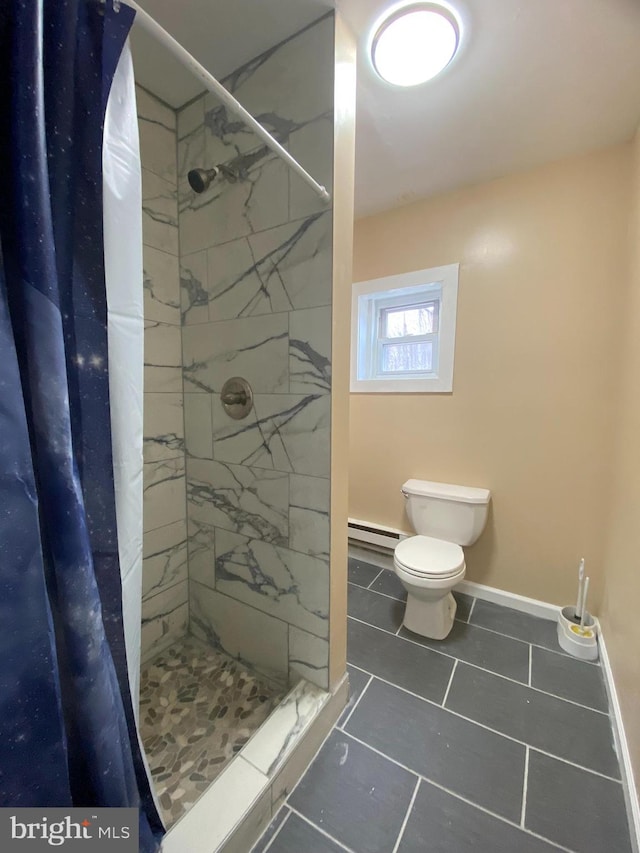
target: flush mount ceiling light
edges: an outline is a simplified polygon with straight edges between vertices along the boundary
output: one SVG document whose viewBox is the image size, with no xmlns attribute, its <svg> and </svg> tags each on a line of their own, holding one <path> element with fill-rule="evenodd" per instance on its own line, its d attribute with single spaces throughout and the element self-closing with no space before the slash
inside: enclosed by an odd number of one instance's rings
<svg viewBox="0 0 640 853">
<path fill-rule="evenodd" d="M 459 31 L 457 21 L 448 9 L 432 3 L 420 3 L 401 8 L 385 19 L 378 28 L 372 41 L 371 54 L 373 65 L 379 75 L 386 81 L 394 85 L 409 87 L 425 82 L 440 73 L 452 59 L 458 47 Z"/>
</svg>

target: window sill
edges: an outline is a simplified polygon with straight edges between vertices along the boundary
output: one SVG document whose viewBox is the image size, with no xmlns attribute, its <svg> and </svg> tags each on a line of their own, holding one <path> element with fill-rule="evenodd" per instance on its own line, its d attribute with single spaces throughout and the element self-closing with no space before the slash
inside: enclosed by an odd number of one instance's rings
<svg viewBox="0 0 640 853">
<path fill-rule="evenodd" d="M 350 385 L 350 392 L 367 394 L 376 393 L 452 393 L 452 383 L 442 379 L 384 379 L 360 380 L 352 379 Z"/>
</svg>

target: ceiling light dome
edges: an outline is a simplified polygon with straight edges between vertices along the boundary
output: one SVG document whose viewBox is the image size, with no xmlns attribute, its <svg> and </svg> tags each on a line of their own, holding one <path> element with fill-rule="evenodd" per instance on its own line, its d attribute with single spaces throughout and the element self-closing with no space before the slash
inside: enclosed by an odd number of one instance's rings
<svg viewBox="0 0 640 853">
<path fill-rule="evenodd" d="M 459 42 L 459 29 L 456 19 L 448 9 L 434 3 L 420 3 L 407 6 L 395 11 L 380 24 L 373 38 L 371 53 L 373 65 L 377 72 L 385 81 L 398 86 L 414 86 L 433 78 L 445 68 L 454 56 Z"/>
</svg>

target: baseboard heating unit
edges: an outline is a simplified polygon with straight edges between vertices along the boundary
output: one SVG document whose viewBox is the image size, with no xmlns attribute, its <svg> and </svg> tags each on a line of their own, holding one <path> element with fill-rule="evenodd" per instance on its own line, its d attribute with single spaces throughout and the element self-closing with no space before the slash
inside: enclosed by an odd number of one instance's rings
<svg viewBox="0 0 640 853">
<path fill-rule="evenodd" d="M 348 538 L 350 543 L 388 554 L 392 553 L 399 542 L 411 535 L 401 530 L 358 519 L 348 518 Z"/>
</svg>

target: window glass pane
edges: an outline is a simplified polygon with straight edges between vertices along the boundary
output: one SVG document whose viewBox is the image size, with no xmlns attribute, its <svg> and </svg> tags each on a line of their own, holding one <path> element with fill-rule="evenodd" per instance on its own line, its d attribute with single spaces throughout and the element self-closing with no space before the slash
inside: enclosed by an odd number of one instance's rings
<svg viewBox="0 0 640 853">
<path fill-rule="evenodd" d="M 394 344 L 384 344 L 382 355 L 382 371 L 386 373 L 415 371 L 431 371 L 433 362 L 433 341 L 412 343 Z"/>
<path fill-rule="evenodd" d="M 388 309 L 383 312 L 382 337 L 388 338 L 403 337 L 414 335 L 422 335 L 437 332 L 438 320 L 437 301 L 424 304 Z"/>
</svg>

